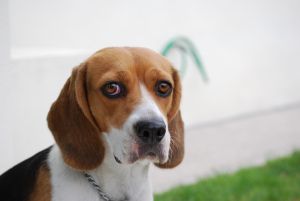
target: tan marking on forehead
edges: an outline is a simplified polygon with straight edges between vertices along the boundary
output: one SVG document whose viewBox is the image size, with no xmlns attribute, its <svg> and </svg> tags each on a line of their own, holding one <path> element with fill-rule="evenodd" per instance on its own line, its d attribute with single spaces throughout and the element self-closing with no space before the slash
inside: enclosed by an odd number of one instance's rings
<svg viewBox="0 0 300 201">
<path fill-rule="evenodd" d="M 90 70 L 97 69 L 100 67 L 100 69 L 107 70 L 111 68 L 116 68 L 120 70 L 123 70 L 133 66 L 133 61 L 134 63 L 131 53 L 127 49 L 123 48 L 107 48 L 100 51 L 90 57 L 87 62 L 88 65 L 91 66 Z"/>
<path fill-rule="evenodd" d="M 129 48 L 134 58 L 136 71 L 139 77 L 144 80 L 147 72 L 153 70 L 151 71 L 155 70 L 157 72 L 163 72 L 167 74 L 170 74 L 172 69 L 171 65 L 168 60 L 159 54 L 151 50 L 144 48 Z"/>
<path fill-rule="evenodd" d="M 146 73 L 149 71 L 155 71 L 170 77 L 172 70 L 171 65 L 168 60 L 163 57 L 159 54 L 151 50 L 144 48 L 107 48 L 98 52 L 89 58 L 87 62 L 88 67 L 88 75 L 91 75 L 92 77 L 99 78 L 99 75 L 103 76 L 103 74 L 108 73 L 114 74 L 120 71 L 130 72 L 132 76 L 136 76 L 140 81 L 144 81 L 146 78 Z"/>
</svg>

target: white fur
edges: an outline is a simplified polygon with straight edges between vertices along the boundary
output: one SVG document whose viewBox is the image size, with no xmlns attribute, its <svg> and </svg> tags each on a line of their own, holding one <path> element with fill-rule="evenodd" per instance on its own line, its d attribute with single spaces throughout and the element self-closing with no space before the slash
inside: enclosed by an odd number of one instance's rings
<svg viewBox="0 0 300 201">
<path fill-rule="evenodd" d="M 119 164 L 115 161 L 111 152 L 107 150 L 103 163 L 96 169 L 89 172 L 89 174 L 93 176 L 95 180 L 104 192 L 112 199 L 118 201 L 123 200 L 125 196 L 131 201 L 153 201 L 152 190 L 148 176 L 149 164 L 138 162 L 128 165 Z M 82 172 L 72 169 L 65 164 L 62 158 L 60 151 L 56 145 L 55 145 L 51 151 L 49 157 L 48 162 L 50 169 L 52 189 L 52 201 L 102 201 L 96 191 L 87 180 L 84 176 Z"/>
<path fill-rule="evenodd" d="M 55 145 L 52 149 L 49 155 L 48 163 L 50 170 L 52 189 L 51 188 L 52 197 L 51 201 L 84 201 L 82 200 L 89 201 L 100 201 L 99 197 L 95 191 L 90 185 L 85 178 L 82 173 L 79 172 L 72 169 L 65 164 L 62 158 L 59 148 Z"/>
<path fill-rule="evenodd" d="M 134 163 L 130 164 L 127 162 L 132 151 L 135 137 L 133 126 L 139 120 L 143 119 L 162 118 L 167 126 L 166 118 L 162 114 L 149 93 L 144 86 L 141 86 L 142 98 L 141 102 L 129 116 L 129 117 L 121 129 L 112 128 L 108 133 L 105 133 L 101 136 L 106 148 L 104 160 L 98 168 L 89 172 L 94 178 L 103 191 L 111 198 L 116 201 L 123 200 L 125 196 L 131 201 L 153 201 L 152 189 L 148 176 L 150 161 L 148 160 L 139 160 Z M 99 195 L 83 175 L 82 172 L 72 169 L 65 164 L 62 158 L 59 148 L 55 145 L 50 153 L 48 163 L 50 168 L 52 188 L 52 201 L 100 201 Z M 165 161 L 167 161 L 170 144 L 170 134 L 167 127 L 166 133 L 163 139 L 160 143 L 163 145 L 163 153 L 165 156 Z M 115 154 L 122 162 L 122 164 L 117 163 L 114 158 Z"/>
</svg>

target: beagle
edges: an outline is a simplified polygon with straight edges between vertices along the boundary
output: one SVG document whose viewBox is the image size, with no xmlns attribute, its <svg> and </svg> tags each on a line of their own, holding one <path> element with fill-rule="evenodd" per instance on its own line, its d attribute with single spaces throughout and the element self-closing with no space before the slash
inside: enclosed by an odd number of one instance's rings
<svg viewBox="0 0 300 201">
<path fill-rule="evenodd" d="M 153 201 L 152 191 L 148 173 L 151 162 L 161 168 L 172 168 L 176 166 L 182 161 L 184 153 L 184 141 L 183 124 L 179 109 L 181 94 L 181 86 L 178 73 L 166 59 L 153 51 L 143 48 L 125 48 L 107 48 L 97 52 L 73 70 L 71 75 L 66 82 L 57 99 L 52 105 L 47 118 L 48 126 L 54 137 L 55 144 L 17 165 L 0 176 L 0 182 L 1 200 L 6 201 L 123 201 Z"/>
</svg>

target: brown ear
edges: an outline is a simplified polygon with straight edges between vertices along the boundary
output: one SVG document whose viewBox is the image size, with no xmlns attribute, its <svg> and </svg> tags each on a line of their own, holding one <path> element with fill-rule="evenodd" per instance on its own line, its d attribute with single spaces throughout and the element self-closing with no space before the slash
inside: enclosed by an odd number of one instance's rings
<svg viewBox="0 0 300 201">
<path fill-rule="evenodd" d="M 62 153 L 64 161 L 70 166 L 76 169 L 85 170 L 93 169 L 100 165 L 104 156 L 104 146 L 100 138 L 100 130 L 95 123 L 93 116 L 92 117 L 87 99 L 86 78 L 86 65 L 83 64 L 78 67 L 74 68 L 71 76 L 65 84 L 58 98 L 52 105 L 47 118 L 48 122 L 48 126 L 52 133 Z"/>
<path fill-rule="evenodd" d="M 184 124 L 181 117 L 181 114 L 179 109 L 181 97 L 181 85 L 179 76 L 177 71 L 175 69 L 173 73 L 174 86 L 172 103 L 172 107 L 169 112 L 168 115 L 168 126 L 171 137 L 171 141 L 169 154 L 169 158 L 167 162 L 163 164 L 156 164 L 158 167 L 163 168 L 172 168 L 178 165 L 182 162 L 184 155 Z"/>
</svg>

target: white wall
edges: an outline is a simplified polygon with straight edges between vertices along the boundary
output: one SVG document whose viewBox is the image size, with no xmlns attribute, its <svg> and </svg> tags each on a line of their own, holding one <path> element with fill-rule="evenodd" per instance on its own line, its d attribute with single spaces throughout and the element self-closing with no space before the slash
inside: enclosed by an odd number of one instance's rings
<svg viewBox="0 0 300 201">
<path fill-rule="evenodd" d="M 9 48 L 10 50 L 9 41 L 9 19 L 8 0 L 4 0 L 0 2 L 0 31 L 1 29 L 0 36 L 0 65 L 1 69 L 2 69 L 8 64 L 9 54 Z"/>
<path fill-rule="evenodd" d="M 4 91 L 8 86 L 6 82 L 6 75 L 10 68 L 9 63 L 9 54 L 10 50 L 9 37 L 9 19 L 8 4 L 8 0 L 2 0 L 0 3 L 0 92 L 1 96 L 0 107 L 1 111 L 0 118 L 0 155 L 1 159 L 0 166 L 0 173 L 3 167 L 8 167 L 5 165 L 14 163 L 13 146 L 13 138 L 10 132 L 10 126 L 12 122 L 8 123 L 7 118 L 8 114 L 7 114 L 2 110 L 8 106 L 7 97 Z"/>
<path fill-rule="evenodd" d="M 45 1 L 31 0 L 9 0 L 9 27 L 1 27 L 0 33 L 10 33 L 11 63 L 10 68 L 1 72 L 1 89 L 0 120 L 5 123 L 0 125 L 1 146 L 5 145 L 7 151 L 1 151 L 0 171 L 1 172 L 10 166 L 52 143 L 53 141 L 46 124 L 46 116 L 51 103 L 57 96 L 60 89 L 73 67 L 94 51 L 107 46 L 143 46 L 159 50 L 167 40 L 177 35 L 185 35 L 192 39 L 199 49 L 210 78 L 210 83 L 204 84 L 194 66 L 190 65 L 186 76 L 183 81 L 184 89 L 182 108 L 187 126 L 208 122 L 241 114 L 275 107 L 300 101 L 300 62 L 298 58 L 300 51 L 300 2 L 296 0 L 233 1 L 211 0 L 162 1 L 158 0 L 148 1 L 117 1 L 81 0 L 76 1 L 60 0 Z M 0 36 L 0 42 L 8 41 L 8 36 Z"/>
</svg>

